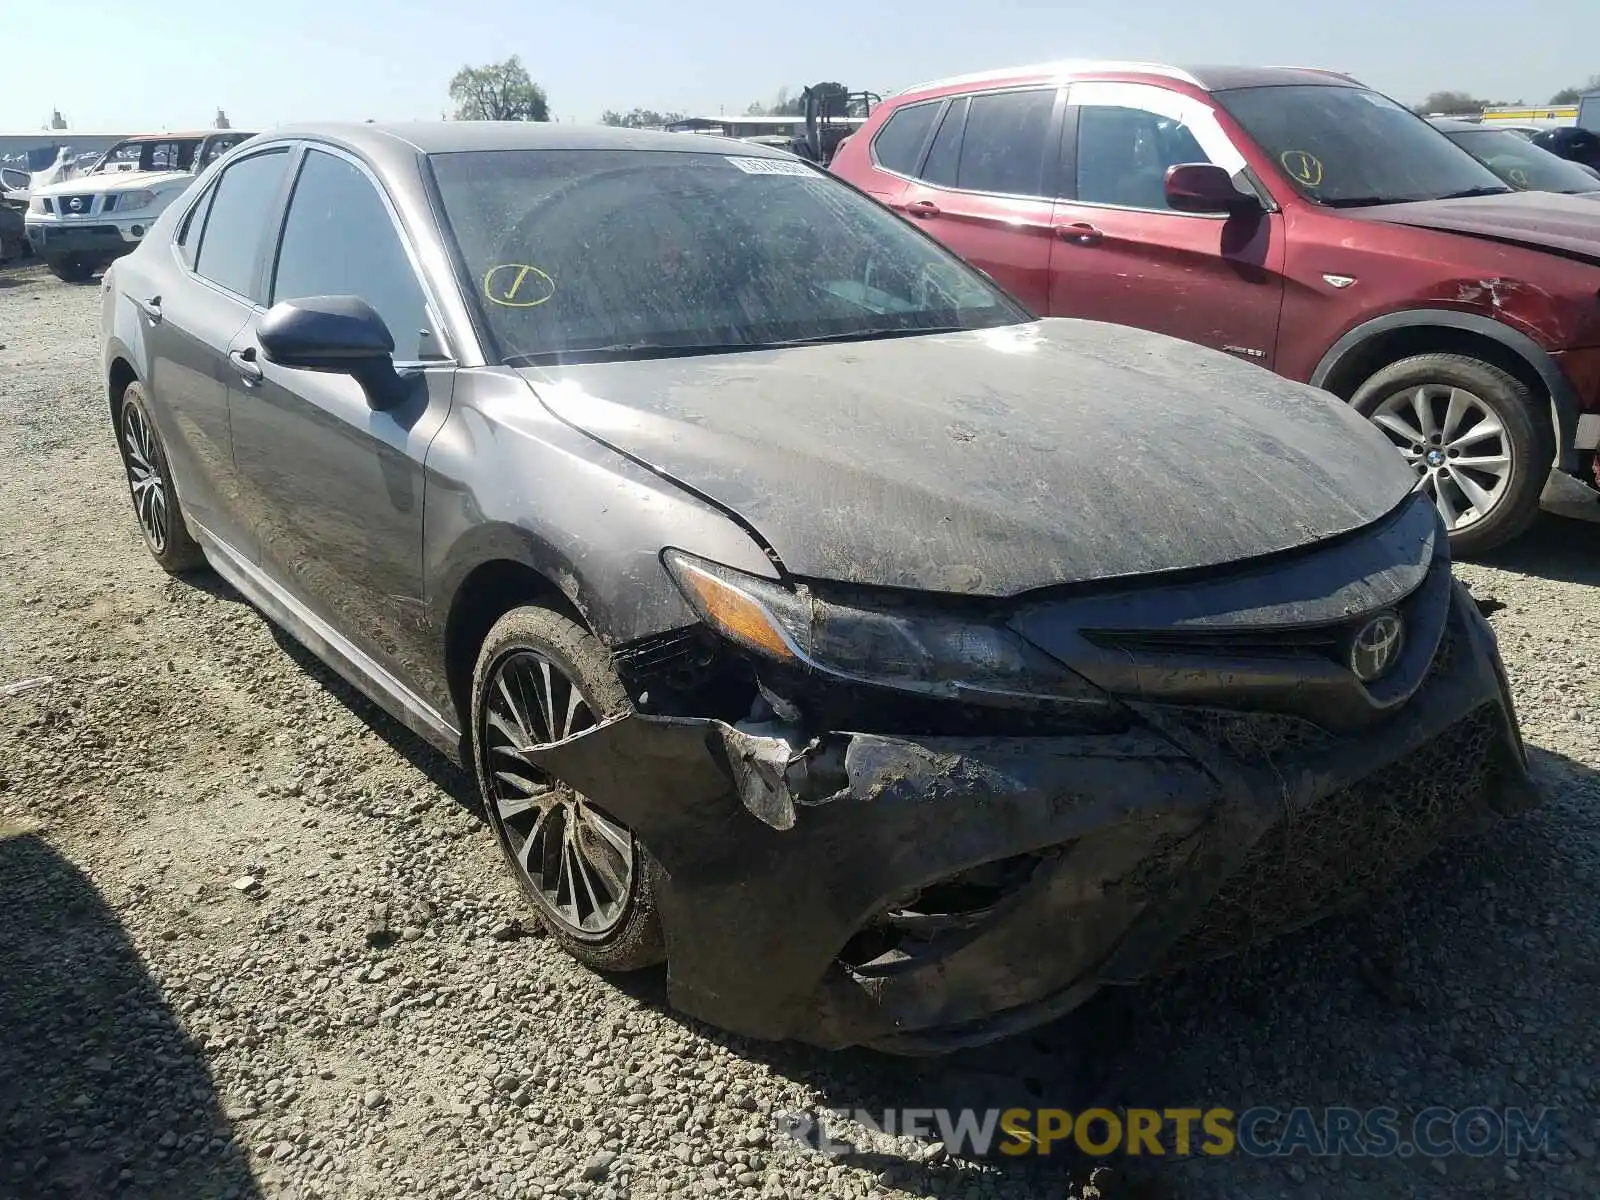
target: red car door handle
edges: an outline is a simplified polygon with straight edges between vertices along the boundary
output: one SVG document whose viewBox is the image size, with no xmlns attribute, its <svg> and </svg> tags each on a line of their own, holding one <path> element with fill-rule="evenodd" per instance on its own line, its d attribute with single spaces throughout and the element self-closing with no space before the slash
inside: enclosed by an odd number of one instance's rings
<svg viewBox="0 0 1600 1200">
<path fill-rule="evenodd" d="M 1075 242 L 1082 245 L 1089 245 L 1099 241 L 1104 237 L 1103 233 L 1090 223 L 1084 222 L 1078 222 L 1057 227 L 1058 236 L 1064 240 Z"/>
<path fill-rule="evenodd" d="M 940 209 L 934 202 L 922 200 L 909 203 L 906 207 L 907 213 L 913 217 L 926 218 L 935 217 L 940 214 Z"/>
</svg>

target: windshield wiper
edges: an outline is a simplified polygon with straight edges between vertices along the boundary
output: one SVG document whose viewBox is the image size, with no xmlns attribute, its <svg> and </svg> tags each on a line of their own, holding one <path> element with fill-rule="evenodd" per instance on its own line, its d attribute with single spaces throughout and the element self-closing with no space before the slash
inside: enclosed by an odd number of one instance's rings
<svg viewBox="0 0 1600 1200">
<path fill-rule="evenodd" d="M 647 341 L 538 352 L 507 357 L 505 363 L 512 367 L 655 359 L 748 352 L 820 344 L 872 340 L 928 334 L 960 332 L 976 327 L 955 325 L 936 325 L 862 331 L 784 339 L 720 343 L 660 343 Z"/>
<path fill-rule="evenodd" d="M 1348 208 L 1376 206 L 1412 202 L 1415 198 L 1386 196 L 1358 196 L 1348 197 L 1325 198 L 1321 202 L 1324 206 L 1332 208 Z"/>
<path fill-rule="evenodd" d="M 1478 197 L 1482 196 L 1511 194 L 1517 190 L 1510 187 L 1499 187 L 1484 186 L 1445 194 L 1436 199 L 1445 200 Z"/>
</svg>

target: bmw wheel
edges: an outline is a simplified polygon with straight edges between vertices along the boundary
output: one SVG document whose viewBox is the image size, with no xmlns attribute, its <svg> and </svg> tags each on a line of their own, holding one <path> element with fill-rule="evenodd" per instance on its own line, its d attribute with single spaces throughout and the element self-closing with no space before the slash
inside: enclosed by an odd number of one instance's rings
<svg viewBox="0 0 1600 1200">
<path fill-rule="evenodd" d="M 148 400 L 139 382 L 127 385 L 119 405 L 118 440 L 138 524 L 150 554 L 168 573 L 179 574 L 204 566 L 204 556 L 184 522 L 165 452 L 149 412 Z"/>
<path fill-rule="evenodd" d="M 1419 476 L 1422 488 L 1436 505 L 1449 532 L 1452 549 L 1459 557 L 1482 553 L 1511 540 L 1525 530 L 1539 512 L 1540 498 L 1556 456 L 1551 422 L 1535 417 L 1535 401 L 1526 385 L 1497 366 L 1463 355 L 1438 353 L 1413 356 L 1385 367 L 1366 381 L 1353 396 L 1352 405 L 1380 428 Z"/>
<path fill-rule="evenodd" d="M 604 647 L 591 634 L 564 616 L 540 607 L 514 609 L 495 624 L 480 651 L 472 691 L 473 758 L 486 813 L 513 876 L 553 937 L 574 957 L 598 970 L 630 972 L 665 960 L 664 940 L 654 902 L 652 859 L 626 826 L 565 784 L 542 773 L 526 756 L 531 747 L 562 740 L 630 707 L 630 701 Z"/>
</svg>

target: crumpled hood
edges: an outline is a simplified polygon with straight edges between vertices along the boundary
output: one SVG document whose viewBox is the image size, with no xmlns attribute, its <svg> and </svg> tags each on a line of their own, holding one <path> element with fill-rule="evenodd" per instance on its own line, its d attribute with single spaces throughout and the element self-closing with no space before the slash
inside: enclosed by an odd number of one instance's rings
<svg viewBox="0 0 1600 1200">
<path fill-rule="evenodd" d="M 1535 248 L 1554 250 L 1600 263 L 1600 222 L 1595 219 L 1595 193 L 1576 195 L 1532 191 L 1452 200 L 1424 201 L 1341 211 L 1341 216 L 1468 234 Z"/>
<path fill-rule="evenodd" d="M 1280 551 L 1361 528 L 1391 511 L 1412 488 L 1413 476 L 1377 429 L 1329 395 L 1213 351 L 1144 331 L 1085 321 L 1049 320 L 1006 329 L 718 355 L 524 370 L 540 397 L 562 419 L 735 511 L 759 531 L 794 575 L 864 584 L 1001 596 L 1054 584 L 1211 566 Z"/>
<path fill-rule="evenodd" d="M 160 188 L 165 185 L 179 182 L 187 184 L 195 178 L 191 173 L 180 171 L 150 171 L 146 172 L 107 172 L 79 176 L 31 190 L 34 196 L 77 195 L 97 194 L 104 192 Z"/>
</svg>

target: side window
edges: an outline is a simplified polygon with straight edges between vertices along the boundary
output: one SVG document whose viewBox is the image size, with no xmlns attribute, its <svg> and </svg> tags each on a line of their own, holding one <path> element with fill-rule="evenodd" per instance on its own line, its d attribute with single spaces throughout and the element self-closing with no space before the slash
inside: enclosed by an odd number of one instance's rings
<svg viewBox="0 0 1600 1200">
<path fill-rule="evenodd" d="M 1172 165 L 1212 162 L 1187 124 L 1173 117 L 1138 108 L 1091 104 L 1080 109 L 1076 158 L 1076 199 L 1085 202 L 1151 210 L 1167 210 L 1164 185 L 1166 172 Z"/>
<path fill-rule="evenodd" d="M 200 237 L 216 188 L 212 186 L 184 218 L 176 239 L 182 259 L 193 270 Z"/>
<path fill-rule="evenodd" d="M 934 102 L 910 105 L 893 112 L 873 140 L 872 147 L 874 158 L 881 167 L 904 175 L 915 175 L 924 144 L 941 106 L 939 101 Z"/>
<path fill-rule="evenodd" d="M 371 180 L 353 164 L 331 154 L 309 151 L 291 197 L 271 293 L 272 302 L 299 297 L 352 294 L 365 300 L 382 316 L 394 339 L 396 361 L 411 362 L 437 356 L 430 343 L 424 294 L 387 208 Z"/>
<path fill-rule="evenodd" d="M 955 186 L 967 190 L 1027 196 L 1046 195 L 1045 178 L 1048 142 L 1056 95 L 1054 88 L 973 96 L 970 101 Z"/>
<path fill-rule="evenodd" d="M 289 158 L 287 147 L 254 155 L 230 166 L 218 179 L 209 200 L 202 205 L 207 209 L 194 269 L 197 274 L 254 301 L 257 262 L 269 218 L 275 209 Z"/>
<path fill-rule="evenodd" d="M 920 177 L 932 184 L 949 187 L 955 187 L 960 157 L 962 134 L 966 119 L 968 99 L 962 96 L 952 102 L 939 128 Z"/>
</svg>

